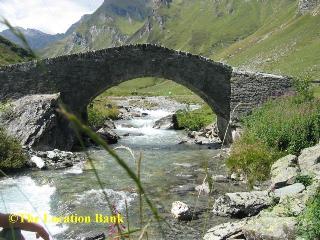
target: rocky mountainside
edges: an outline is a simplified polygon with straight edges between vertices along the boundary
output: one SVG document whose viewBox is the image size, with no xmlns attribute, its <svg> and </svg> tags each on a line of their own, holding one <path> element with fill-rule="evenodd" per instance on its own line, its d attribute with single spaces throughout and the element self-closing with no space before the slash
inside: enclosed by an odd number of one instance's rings
<svg viewBox="0 0 320 240">
<path fill-rule="evenodd" d="M 152 14 L 151 0 L 105 0 L 103 4 L 92 14 L 83 16 L 80 21 L 72 25 L 65 35 L 63 39 L 46 48 L 42 51 L 44 57 L 48 57 L 79 52 L 82 52 L 94 49 L 98 49 L 125 44 L 127 39 L 139 29 L 143 26 L 148 16 Z"/>
<path fill-rule="evenodd" d="M 31 49 L 35 50 L 40 49 L 45 47 L 51 43 L 63 38 L 64 34 L 57 34 L 55 35 L 47 34 L 35 29 L 28 29 L 20 28 L 21 27 L 18 28 L 25 37 L 29 44 L 31 48 Z M 18 45 L 23 47 L 23 45 L 20 39 L 15 36 L 9 29 L 0 32 L 0 35 L 14 43 Z"/>
<path fill-rule="evenodd" d="M 110 47 L 130 43 L 157 43 L 167 47 L 191 52 L 209 57 L 215 60 L 222 61 L 245 70 L 263 71 L 296 76 L 307 72 L 315 78 L 320 78 L 320 27 L 319 0 L 248 0 L 244 1 L 232 0 L 202 0 L 192 1 L 170 0 L 105 0 L 102 6 L 92 15 L 85 15 L 82 20 L 71 27 L 67 33 L 65 38 L 43 50 L 43 56 L 48 57 Z"/>
<path fill-rule="evenodd" d="M 31 60 L 33 57 L 28 51 L 20 47 L 6 39 L 0 36 L 0 66 L 3 65 Z"/>
</svg>

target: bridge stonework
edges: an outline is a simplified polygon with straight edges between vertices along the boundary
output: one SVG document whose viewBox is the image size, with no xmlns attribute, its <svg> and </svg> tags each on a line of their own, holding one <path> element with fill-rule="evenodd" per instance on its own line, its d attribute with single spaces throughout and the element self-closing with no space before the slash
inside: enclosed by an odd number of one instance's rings
<svg viewBox="0 0 320 240">
<path fill-rule="evenodd" d="M 291 79 L 272 75 L 266 78 L 259 74 L 238 72 L 234 71 L 230 66 L 199 56 L 149 44 L 141 45 L 131 45 L 78 54 L 71 55 L 7 66 L 0 68 L 0 101 L 19 98 L 23 96 L 35 94 L 47 94 L 60 93 L 62 102 L 73 112 L 85 118 L 87 106 L 92 100 L 104 91 L 125 81 L 142 77 L 156 77 L 168 79 L 178 83 L 188 88 L 201 97 L 211 107 L 218 117 L 218 126 L 221 138 L 223 138 L 230 118 L 230 109 L 243 101 L 243 105 L 236 110 L 236 116 L 243 115 L 272 96 L 282 95 L 291 88 Z M 231 132 L 227 131 L 227 142 L 231 141 Z"/>
</svg>

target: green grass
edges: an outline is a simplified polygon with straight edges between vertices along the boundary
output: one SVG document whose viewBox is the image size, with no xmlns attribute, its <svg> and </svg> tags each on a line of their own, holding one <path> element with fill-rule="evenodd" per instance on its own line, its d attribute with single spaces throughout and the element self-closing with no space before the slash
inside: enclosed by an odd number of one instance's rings
<svg viewBox="0 0 320 240">
<path fill-rule="evenodd" d="M 313 182 L 313 177 L 308 175 L 298 175 L 295 180 L 296 183 L 301 183 L 306 187 L 310 186 Z"/>
<path fill-rule="evenodd" d="M 30 60 L 32 59 L 32 55 L 26 50 L 12 43 L 6 39 L 0 36 L 0 66 L 2 65 L 6 65 Z"/>
<path fill-rule="evenodd" d="M 106 120 L 108 119 L 117 120 L 119 117 L 119 113 L 120 113 L 116 105 L 113 104 L 108 98 L 109 97 L 102 96 L 98 96 L 88 107 L 88 122 L 89 126 L 95 129 L 101 128 Z"/>
<path fill-rule="evenodd" d="M 298 218 L 298 235 L 304 239 L 306 240 L 310 240 L 319 239 L 320 237 L 320 193 L 318 192 L 313 199 L 308 202 L 305 210 Z"/>
<path fill-rule="evenodd" d="M 234 143 L 231 149 L 231 154 L 227 161 L 228 167 L 233 171 L 239 171 L 245 173 L 251 183 L 258 181 L 266 180 L 269 175 L 271 165 L 280 157 L 289 154 L 297 154 L 303 149 L 311 146 L 319 142 L 320 136 L 320 99 L 314 99 L 301 101 L 301 95 L 296 96 L 284 97 L 276 100 L 270 101 L 265 104 L 260 108 L 255 110 L 252 115 L 244 119 L 243 124 L 245 133 L 239 140 Z"/>
<path fill-rule="evenodd" d="M 208 105 L 204 105 L 199 109 L 191 111 L 185 110 L 181 110 L 176 113 L 177 118 L 178 128 L 187 129 L 193 131 L 197 131 L 204 127 L 205 127 L 215 121 L 216 118 L 211 109 Z"/>
<path fill-rule="evenodd" d="M 0 169 L 4 171 L 9 170 L 14 170 L 25 167 L 26 162 L 26 157 L 19 142 L 13 138 L 7 135 L 4 130 L 0 127 Z"/>
</svg>

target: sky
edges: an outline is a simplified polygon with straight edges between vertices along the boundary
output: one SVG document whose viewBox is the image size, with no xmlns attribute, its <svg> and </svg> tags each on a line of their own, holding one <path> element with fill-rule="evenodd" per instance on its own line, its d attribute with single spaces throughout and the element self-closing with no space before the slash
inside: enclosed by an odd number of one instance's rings
<svg viewBox="0 0 320 240">
<path fill-rule="evenodd" d="M 64 33 L 71 25 L 79 20 L 82 15 L 94 12 L 103 2 L 103 0 L 0 0 L 0 17 L 5 18 L 14 26 L 37 29 L 46 33 L 52 34 L 59 33 Z M 5 25 L 0 24 L 0 31 L 6 29 Z"/>
</svg>

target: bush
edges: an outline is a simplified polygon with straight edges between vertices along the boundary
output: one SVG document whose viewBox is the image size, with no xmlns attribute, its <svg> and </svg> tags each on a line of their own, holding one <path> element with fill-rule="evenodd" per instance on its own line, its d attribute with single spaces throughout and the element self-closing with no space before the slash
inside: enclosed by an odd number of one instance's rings
<svg viewBox="0 0 320 240">
<path fill-rule="evenodd" d="M 271 101 L 267 103 L 262 107 L 258 109 L 250 116 L 244 120 L 244 125 L 247 132 L 255 138 L 259 139 L 269 147 L 274 148 L 279 151 L 284 151 L 288 153 L 297 154 L 304 148 L 309 147 L 317 143 L 320 137 L 320 101 L 316 100 L 300 102 L 296 102 L 297 97 L 287 97 L 280 99 Z"/>
<path fill-rule="evenodd" d="M 177 116 L 177 120 L 178 128 L 191 130 L 192 131 L 197 131 L 215 121 L 215 116 L 210 108 L 207 104 L 199 109 L 193 110 L 195 111 L 181 110 L 177 111 L 176 116 Z"/>
<path fill-rule="evenodd" d="M 89 105 L 87 110 L 88 112 L 88 123 L 90 127 L 97 128 L 101 127 L 107 119 L 110 119 L 115 120 L 119 118 L 119 113 L 120 113 L 116 106 L 110 103 L 106 104 L 108 103 L 104 101 L 96 101 Z"/>
<path fill-rule="evenodd" d="M 227 161 L 227 167 L 233 172 L 239 172 L 244 173 L 247 177 L 248 183 L 251 188 L 256 181 L 263 181 L 269 178 L 270 169 L 275 160 L 281 157 L 282 154 L 270 148 L 260 140 L 253 137 L 246 133 L 234 143 L 231 149 L 231 154 Z"/>
<path fill-rule="evenodd" d="M 306 187 L 310 186 L 311 185 L 313 181 L 313 177 L 308 175 L 298 175 L 295 180 L 296 183 L 301 183 Z"/>
<path fill-rule="evenodd" d="M 5 133 L 3 129 L 0 128 L 0 169 L 4 170 L 17 169 L 24 167 L 26 163 L 26 157 L 19 142 Z"/>
<path fill-rule="evenodd" d="M 231 149 L 231 154 L 227 162 L 229 167 L 233 170 L 235 169 L 246 174 L 252 186 L 256 180 L 266 180 L 269 175 L 271 164 L 280 157 L 289 154 L 298 154 L 304 148 L 309 147 L 319 142 L 320 136 L 320 100 L 312 99 L 301 101 L 301 95 L 296 96 L 289 96 L 270 101 L 265 104 L 243 120 L 244 134 L 238 141 L 234 143 Z"/>
<path fill-rule="evenodd" d="M 314 198 L 310 201 L 308 202 L 305 210 L 298 218 L 298 235 L 302 237 L 303 239 L 308 240 L 320 239 L 320 193 L 318 192 Z"/>
</svg>

